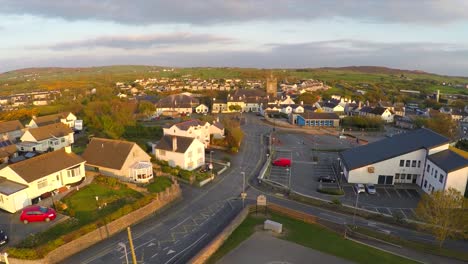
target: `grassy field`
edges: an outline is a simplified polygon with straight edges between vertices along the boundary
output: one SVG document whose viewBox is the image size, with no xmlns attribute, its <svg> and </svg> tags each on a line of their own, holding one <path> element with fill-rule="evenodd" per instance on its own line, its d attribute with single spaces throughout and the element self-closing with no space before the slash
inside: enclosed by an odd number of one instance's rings
<svg viewBox="0 0 468 264">
<path fill-rule="evenodd" d="M 317 225 L 312 225 L 296 220 L 275 214 L 272 214 L 269 219 L 282 223 L 286 234 L 281 238 L 307 247 L 315 249 L 328 254 L 337 256 L 358 263 L 369 263 L 370 259 L 373 263 L 416 263 L 410 260 L 365 246 L 345 239 L 341 236 Z M 235 248 L 243 241 L 249 237 L 254 233 L 257 226 L 262 224 L 266 218 L 249 215 L 246 219 L 232 234 L 219 249 L 209 260 L 207 263 L 217 263 L 222 257 Z"/>
</svg>

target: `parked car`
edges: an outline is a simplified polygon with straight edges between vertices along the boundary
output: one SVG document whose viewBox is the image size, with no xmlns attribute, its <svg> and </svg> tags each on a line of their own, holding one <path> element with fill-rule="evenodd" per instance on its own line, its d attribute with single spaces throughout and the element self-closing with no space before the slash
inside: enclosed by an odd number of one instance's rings
<svg viewBox="0 0 468 264">
<path fill-rule="evenodd" d="M 366 192 L 365 189 L 364 184 L 358 183 L 359 184 L 355 184 L 354 187 L 355 192 L 358 194 L 362 192 L 364 193 Z"/>
<path fill-rule="evenodd" d="M 335 183 L 336 181 L 336 179 L 330 176 L 323 176 L 319 177 L 318 181 L 321 182 Z"/>
<path fill-rule="evenodd" d="M 48 222 L 55 219 L 56 217 L 56 213 L 53 209 L 41 206 L 35 205 L 31 206 L 29 206 L 23 209 L 21 214 L 20 217 L 20 221 L 21 221 L 25 224 L 29 223 L 30 222 L 41 222 L 43 221 Z"/>
<path fill-rule="evenodd" d="M 0 247 L 8 243 L 8 239 L 9 240 L 7 235 L 6 234 L 3 230 L 0 230 Z"/>
<path fill-rule="evenodd" d="M 286 158 L 281 158 L 274 160 L 272 163 L 272 165 L 276 166 L 285 167 L 290 167 L 291 165 L 291 160 Z"/>
<path fill-rule="evenodd" d="M 372 194 L 376 194 L 376 190 L 374 185 L 372 184 L 367 184 L 366 183 L 365 188 L 367 192 L 367 193 Z"/>
</svg>

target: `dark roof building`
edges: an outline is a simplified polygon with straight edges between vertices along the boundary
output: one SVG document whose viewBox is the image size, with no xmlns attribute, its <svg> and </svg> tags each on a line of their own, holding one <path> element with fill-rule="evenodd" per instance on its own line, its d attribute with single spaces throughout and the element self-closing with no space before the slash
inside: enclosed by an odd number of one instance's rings
<svg viewBox="0 0 468 264">
<path fill-rule="evenodd" d="M 14 121 L 8 121 L 0 122 L 0 133 L 6 133 L 19 130 L 24 129 L 24 127 L 21 123 L 21 122 L 17 120 L 12 120 Z"/>
<path fill-rule="evenodd" d="M 161 138 L 161 139 L 156 146 L 156 149 L 181 153 L 185 153 L 195 139 L 196 140 L 198 139 L 187 137 L 167 135 L 166 135 Z"/>
<path fill-rule="evenodd" d="M 86 160 L 88 164 L 103 167 L 119 170 L 121 169 L 132 149 L 137 143 L 127 141 L 117 140 L 113 140 L 101 138 L 92 138 L 82 156 Z"/>
<path fill-rule="evenodd" d="M 460 169 L 464 168 L 468 166 L 468 160 L 454 152 L 450 150 L 445 150 L 428 156 L 429 160 L 431 161 L 447 173 Z"/>
</svg>

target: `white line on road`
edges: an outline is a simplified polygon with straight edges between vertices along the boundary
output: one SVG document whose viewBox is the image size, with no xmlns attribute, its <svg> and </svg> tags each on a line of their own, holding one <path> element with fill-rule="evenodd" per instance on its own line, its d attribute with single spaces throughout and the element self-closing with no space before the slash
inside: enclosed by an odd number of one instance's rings
<svg viewBox="0 0 468 264">
<path fill-rule="evenodd" d="M 180 252 L 175 255 L 170 259 L 166 262 L 164 263 L 166 264 L 170 262 L 179 255 L 193 246 L 203 239 L 207 234 L 205 232 L 201 237 L 186 248 Z"/>
<path fill-rule="evenodd" d="M 391 197 L 390 193 L 388 192 L 386 188 L 383 188 L 389 197 Z"/>
<path fill-rule="evenodd" d="M 406 189 L 405 190 L 406 192 L 410 198 L 414 198 L 412 194 Z"/>
<path fill-rule="evenodd" d="M 150 257 L 153 258 L 157 256 L 158 254 L 159 253 L 156 253 Z"/>
<path fill-rule="evenodd" d="M 178 223 L 178 224 L 171 228 L 169 229 L 172 230 L 180 225 L 192 217 L 190 216 L 188 217 L 182 221 Z"/>
<path fill-rule="evenodd" d="M 402 209 L 399 210 L 402 212 L 402 213 L 404 217 L 404 218 L 408 219 L 407 215 L 406 215 Z"/>
<path fill-rule="evenodd" d="M 399 193 L 397 189 L 394 189 L 395 193 L 396 192 L 400 199 L 402 197 L 400 193 Z"/>
<path fill-rule="evenodd" d="M 344 220 L 342 218 L 335 216 L 325 213 L 319 213 L 319 215 L 328 217 L 329 218 L 336 219 L 340 221 L 341 224 Z"/>
<path fill-rule="evenodd" d="M 135 250 L 144 246 L 152 242 L 153 241 L 157 240 L 156 239 L 152 239 L 148 241 L 136 247 L 135 246 Z"/>
</svg>

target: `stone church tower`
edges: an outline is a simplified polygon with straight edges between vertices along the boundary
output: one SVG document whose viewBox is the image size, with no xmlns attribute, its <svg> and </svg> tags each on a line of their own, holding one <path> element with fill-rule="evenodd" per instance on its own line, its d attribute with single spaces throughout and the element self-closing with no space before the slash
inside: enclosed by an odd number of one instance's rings
<svg viewBox="0 0 468 264">
<path fill-rule="evenodd" d="M 266 86 L 266 91 L 267 95 L 271 98 L 276 98 L 277 96 L 277 78 L 273 76 L 272 72 L 268 78 L 267 77 Z"/>
</svg>

